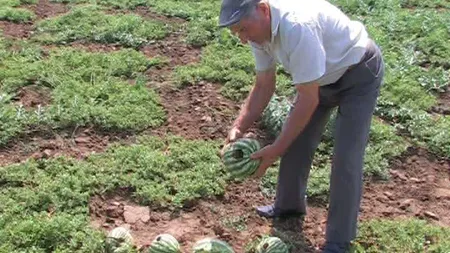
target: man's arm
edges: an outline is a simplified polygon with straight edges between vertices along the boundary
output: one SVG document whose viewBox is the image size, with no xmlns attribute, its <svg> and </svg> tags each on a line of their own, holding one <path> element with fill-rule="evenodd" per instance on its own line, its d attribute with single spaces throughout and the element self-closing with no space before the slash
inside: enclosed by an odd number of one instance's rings
<svg viewBox="0 0 450 253">
<path fill-rule="evenodd" d="M 258 169 L 253 175 L 253 177 L 259 177 L 263 176 L 268 167 L 274 163 L 278 157 L 283 155 L 291 144 L 307 125 L 319 102 L 319 84 L 313 82 L 295 85 L 298 92 L 298 98 L 295 102 L 294 107 L 284 124 L 281 133 L 272 145 L 269 145 L 256 152 L 251 155 L 252 159 L 263 159 Z"/>
<path fill-rule="evenodd" d="M 277 139 L 275 140 L 274 144 L 281 155 L 285 153 L 288 148 L 300 133 L 301 133 L 308 123 L 317 106 L 319 103 L 319 84 L 313 82 L 309 83 L 300 85 L 296 85 L 298 96 L 293 109 L 291 113 L 286 120 L 284 124 L 281 132 Z"/>
<path fill-rule="evenodd" d="M 240 111 L 239 115 L 233 124 L 233 127 L 237 127 L 241 132 L 245 132 L 258 118 L 266 107 L 275 91 L 276 85 L 276 76 L 275 67 L 263 72 L 257 72 L 255 85 L 250 92 L 245 102 Z"/>
</svg>

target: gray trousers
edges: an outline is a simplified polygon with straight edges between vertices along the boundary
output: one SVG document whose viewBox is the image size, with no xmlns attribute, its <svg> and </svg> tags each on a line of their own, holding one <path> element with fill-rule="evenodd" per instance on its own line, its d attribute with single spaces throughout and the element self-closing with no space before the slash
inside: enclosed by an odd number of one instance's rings
<svg viewBox="0 0 450 253">
<path fill-rule="evenodd" d="M 371 121 L 384 74 L 384 63 L 379 47 L 371 41 L 361 62 L 349 69 L 337 82 L 320 88 L 320 102 L 308 125 L 292 144 L 285 154 L 281 157 L 276 196 L 275 207 L 282 209 L 293 209 L 302 211 L 306 214 L 306 201 L 305 197 L 308 179 L 313 158 L 322 136 L 326 124 L 329 119 L 333 108 L 338 107 L 337 115 L 334 128 L 334 141 L 330 187 L 329 205 L 326 234 L 326 240 L 333 242 L 349 242 L 356 237 L 358 215 L 362 193 L 364 155 L 370 129 Z"/>
</svg>

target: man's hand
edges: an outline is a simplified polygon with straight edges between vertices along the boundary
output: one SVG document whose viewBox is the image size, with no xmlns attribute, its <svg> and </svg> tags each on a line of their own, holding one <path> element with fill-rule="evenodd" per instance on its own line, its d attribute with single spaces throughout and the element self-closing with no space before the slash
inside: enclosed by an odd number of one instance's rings
<svg viewBox="0 0 450 253">
<path fill-rule="evenodd" d="M 261 161 L 260 165 L 257 170 L 251 177 L 254 178 L 259 178 L 263 176 L 266 172 L 266 171 L 279 157 L 281 153 L 281 151 L 278 146 L 271 144 L 273 145 L 269 145 L 254 153 L 251 156 L 252 159 L 261 159 Z"/>
<path fill-rule="evenodd" d="M 243 134 L 239 128 L 237 127 L 233 127 L 229 132 L 225 142 L 226 142 L 226 144 L 230 143 L 235 141 L 243 136 Z"/>
<path fill-rule="evenodd" d="M 228 134 L 227 138 L 225 140 L 224 145 L 221 151 L 220 152 L 220 156 L 223 157 L 223 154 L 228 146 L 230 144 L 236 141 L 237 139 L 242 138 L 256 138 L 256 136 L 254 133 L 250 132 L 244 134 L 238 127 L 232 127 Z"/>
<path fill-rule="evenodd" d="M 225 150 L 228 146 L 231 143 L 244 136 L 241 130 L 237 127 L 232 127 L 228 134 L 226 139 L 225 140 L 224 145 L 221 151 L 220 150 L 220 155 L 222 158 L 225 151 Z"/>
<path fill-rule="evenodd" d="M 275 90 L 276 70 L 277 69 L 273 68 L 263 72 L 257 72 L 256 77 L 256 83 L 254 87 L 253 87 L 244 103 L 238 116 L 231 128 L 225 141 L 224 146 L 219 154 L 223 157 L 223 153 L 228 144 L 233 142 L 237 139 L 243 137 L 244 133 L 253 123 L 261 114 L 269 102 Z"/>
</svg>

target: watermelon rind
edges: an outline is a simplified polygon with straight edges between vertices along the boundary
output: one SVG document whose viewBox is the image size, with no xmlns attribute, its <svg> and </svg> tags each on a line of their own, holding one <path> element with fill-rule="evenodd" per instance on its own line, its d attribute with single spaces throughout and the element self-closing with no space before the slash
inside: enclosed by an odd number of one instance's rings
<svg viewBox="0 0 450 253">
<path fill-rule="evenodd" d="M 175 237 L 169 234 L 165 233 L 156 236 L 152 242 L 148 250 L 148 253 L 181 253 L 181 249 L 179 243 Z"/>
<path fill-rule="evenodd" d="M 261 159 L 252 159 L 251 156 L 252 154 L 261 149 L 260 143 L 256 139 L 248 138 L 241 138 L 226 146 L 225 151 L 223 154 L 222 159 L 227 171 L 231 177 L 238 178 L 244 178 L 250 176 L 255 173 L 261 163 Z M 240 157 L 236 157 L 236 155 L 241 155 Z"/>
<path fill-rule="evenodd" d="M 215 238 L 205 238 L 196 242 L 193 247 L 192 252 L 193 253 L 234 253 L 234 251 L 232 247 L 226 242 Z"/>
<path fill-rule="evenodd" d="M 289 251 L 288 247 L 280 238 L 272 236 L 264 238 L 257 246 L 256 249 L 256 253 L 288 253 Z"/>
<path fill-rule="evenodd" d="M 131 251 L 133 247 L 133 239 L 129 230 L 123 227 L 117 227 L 115 228 L 109 232 L 105 240 L 105 249 L 106 253 L 124 253 L 131 252 Z"/>
</svg>

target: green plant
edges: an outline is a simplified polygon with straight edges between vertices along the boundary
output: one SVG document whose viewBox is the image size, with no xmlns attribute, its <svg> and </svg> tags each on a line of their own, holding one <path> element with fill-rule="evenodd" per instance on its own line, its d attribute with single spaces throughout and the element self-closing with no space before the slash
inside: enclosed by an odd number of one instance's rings
<svg viewBox="0 0 450 253">
<path fill-rule="evenodd" d="M 168 25 L 158 21 L 150 21 L 134 14 L 105 14 L 100 7 L 93 5 L 85 5 L 87 6 L 76 7 L 66 14 L 61 16 L 49 19 L 43 20 L 37 23 L 37 32 L 33 39 L 41 42 L 50 43 L 69 43 L 74 41 L 83 40 L 91 42 L 104 43 L 117 43 L 127 47 L 138 47 L 153 40 L 158 40 L 163 38 L 169 33 L 170 29 Z"/>
<path fill-rule="evenodd" d="M 450 229 L 429 224 L 425 221 L 415 219 L 397 220 L 378 219 L 365 222 L 360 225 L 359 234 L 354 244 L 354 248 L 352 252 L 370 253 L 375 252 L 405 252 L 409 253 L 416 252 L 448 252 L 450 249 Z"/>
</svg>

